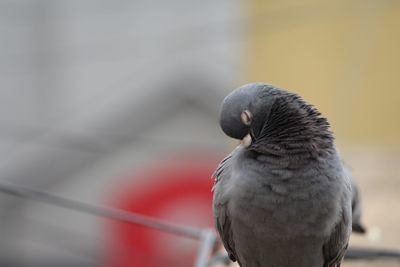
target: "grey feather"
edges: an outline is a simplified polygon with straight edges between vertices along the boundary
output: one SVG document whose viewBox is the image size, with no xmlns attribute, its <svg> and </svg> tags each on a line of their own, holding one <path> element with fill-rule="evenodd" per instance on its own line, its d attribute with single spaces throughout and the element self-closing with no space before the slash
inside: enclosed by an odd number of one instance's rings
<svg viewBox="0 0 400 267">
<path fill-rule="evenodd" d="M 351 229 L 351 182 L 344 169 L 340 158 L 334 146 L 333 137 L 326 119 L 322 118 L 318 111 L 295 94 L 264 84 L 250 84 L 236 90 L 227 97 L 222 106 L 220 122 L 225 133 L 234 138 L 242 138 L 248 133 L 252 138 L 252 144 L 248 147 L 240 145 L 220 163 L 215 173 L 215 178 L 213 208 L 216 226 L 224 245 L 232 260 L 237 260 L 242 267 L 261 267 L 330 267 L 339 266 L 346 250 Z M 251 111 L 254 116 L 252 123 L 246 130 L 237 117 L 245 109 Z"/>
</svg>

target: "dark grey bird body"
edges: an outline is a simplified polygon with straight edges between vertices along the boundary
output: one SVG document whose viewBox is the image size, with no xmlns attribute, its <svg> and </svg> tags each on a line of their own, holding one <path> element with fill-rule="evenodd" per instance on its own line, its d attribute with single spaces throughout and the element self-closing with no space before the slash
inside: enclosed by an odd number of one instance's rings
<svg viewBox="0 0 400 267">
<path fill-rule="evenodd" d="M 224 100 L 221 112 L 221 128 L 231 137 L 241 139 L 249 133 L 253 142 L 248 146 L 240 145 L 222 161 L 215 173 L 214 201 L 213 206 L 215 220 L 218 231 L 231 259 L 237 260 L 242 267 L 326 267 L 339 266 L 346 250 L 351 229 L 351 183 L 345 172 L 340 158 L 334 146 L 333 138 L 326 120 L 313 108 L 296 95 L 266 84 L 250 84 L 237 89 Z"/>
</svg>

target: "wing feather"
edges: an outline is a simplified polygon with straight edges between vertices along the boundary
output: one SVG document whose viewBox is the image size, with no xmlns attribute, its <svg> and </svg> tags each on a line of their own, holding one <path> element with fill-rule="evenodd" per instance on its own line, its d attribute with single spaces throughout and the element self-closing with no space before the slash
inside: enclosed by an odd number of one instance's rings
<svg viewBox="0 0 400 267">
<path fill-rule="evenodd" d="M 214 193 L 214 214 L 215 224 L 221 238 L 223 244 L 225 248 L 228 253 L 229 257 L 233 261 L 237 260 L 233 238 L 233 234 L 231 230 L 231 221 L 229 217 L 229 213 L 227 207 L 227 202 L 223 200 L 223 192 L 219 192 L 216 187 L 218 182 L 219 184 L 221 180 L 229 179 L 231 174 L 231 170 L 229 167 L 232 157 L 232 153 L 224 158 L 220 163 L 213 175 L 214 179 L 214 185 L 213 189 Z"/>
<path fill-rule="evenodd" d="M 324 267 L 340 267 L 343 258 L 347 249 L 348 245 L 351 228 L 350 216 L 351 216 L 350 212 L 343 211 L 341 219 L 336 226 L 329 239 L 323 246 Z"/>
<path fill-rule="evenodd" d="M 212 176 L 213 179 L 214 177 L 214 185 L 213 189 L 215 188 L 215 184 L 221 179 L 222 175 L 222 173 L 226 170 L 228 165 L 229 165 L 229 161 L 232 157 L 232 153 L 230 153 L 220 162 L 217 168 L 214 172 Z"/>
</svg>

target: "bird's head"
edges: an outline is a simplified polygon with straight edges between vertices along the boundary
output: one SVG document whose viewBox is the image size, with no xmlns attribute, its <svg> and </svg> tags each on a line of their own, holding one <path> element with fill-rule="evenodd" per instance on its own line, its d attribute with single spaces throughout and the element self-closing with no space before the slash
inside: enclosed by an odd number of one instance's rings
<svg viewBox="0 0 400 267">
<path fill-rule="evenodd" d="M 267 151 L 273 153 L 279 153 L 290 150 L 293 152 L 309 150 L 316 147 L 321 148 L 331 146 L 333 138 L 329 129 L 329 124 L 314 107 L 295 94 L 264 83 L 254 83 L 244 85 L 234 90 L 223 100 L 220 113 L 220 125 L 225 134 L 235 139 L 246 140 L 245 144 L 251 149 L 262 153 Z"/>
<path fill-rule="evenodd" d="M 260 96 L 273 88 L 271 86 L 261 83 L 253 83 L 244 85 L 236 89 L 227 96 L 223 100 L 220 112 L 220 125 L 225 134 L 232 138 L 242 140 L 252 132 L 254 132 L 262 126 L 268 112 L 268 106 L 272 105 L 273 98 L 264 98 Z"/>
</svg>

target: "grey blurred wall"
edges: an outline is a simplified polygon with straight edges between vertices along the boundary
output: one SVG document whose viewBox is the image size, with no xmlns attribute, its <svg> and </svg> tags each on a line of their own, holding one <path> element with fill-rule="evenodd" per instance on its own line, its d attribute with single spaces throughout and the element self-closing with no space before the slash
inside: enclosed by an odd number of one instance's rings
<svg viewBox="0 0 400 267">
<path fill-rule="evenodd" d="M 1 0 L 0 8 L 0 180 L 9 181 L 93 203 L 100 203 L 109 188 L 117 179 L 148 162 L 162 159 L 175 151 L 195 149 L 222 151 L 228 147 L 219 130 L 216 122 L 218 103 L 227 92 L 235 86 L 242 72 L 240 64 L 242 47 L 240 41 L 242 26 L 238 23 L 241 5 L 239 1 L 179 1 L 54 1 L 50 0 L 14 1 Z M 101 247 L 99 223 L 95 218 L 17 199 L 0 194 L 0 260 L 16 261 L 19 266 L 39 264 L 56 259 L 72 265 L 96 266 Z"/>
</svg>

